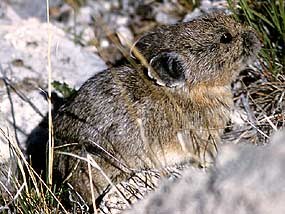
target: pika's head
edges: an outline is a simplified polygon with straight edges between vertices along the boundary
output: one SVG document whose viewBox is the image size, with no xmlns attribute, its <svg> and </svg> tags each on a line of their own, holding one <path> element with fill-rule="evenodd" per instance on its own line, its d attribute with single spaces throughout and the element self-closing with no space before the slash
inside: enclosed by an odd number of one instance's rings
<svg viewBox="0 0 285 214">
<path fill-rule="evenodd" d="M 185 84 L 189 84 L 193 85 L 205 82 L 216 84 L 229 84 L 232 79 L 252 60 L 253 60 L 260 49 L 260 43 L 254 30 L 239 23 L 231 16 L 227 15 L 222 12 L 216 12 L 209 15 L 203 16 L 190 22 L 180 23 L 169 26 L 163 26 L 145 35 L 136 42 L 134 46 L 144 57 L 148 63 L 148 75 L 160 85 L 171 87 L 179 87 Z"/>
</svg>

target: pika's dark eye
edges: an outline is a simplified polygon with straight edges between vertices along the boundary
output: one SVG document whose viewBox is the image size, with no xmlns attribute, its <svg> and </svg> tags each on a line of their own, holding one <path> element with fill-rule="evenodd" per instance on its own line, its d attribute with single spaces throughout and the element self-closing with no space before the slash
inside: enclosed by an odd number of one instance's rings
<svg viewBox="0 0 285 214">
<path fill-rule="evenodd" d="M 232 36 L 228 31 L 227 33 L 223 33 L 220 39 L 220 42 L 226 44 L 230 43 L 232 40 Z"/>
</svg>

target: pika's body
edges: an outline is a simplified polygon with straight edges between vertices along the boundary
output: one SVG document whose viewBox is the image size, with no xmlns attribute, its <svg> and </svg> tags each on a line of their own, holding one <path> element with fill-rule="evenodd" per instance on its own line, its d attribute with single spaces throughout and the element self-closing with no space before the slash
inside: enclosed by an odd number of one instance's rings
<svg viewBox="0 0 285 214">
<path fill-rule="evenodd" d="M 153 168 L 158 169 L 171 165 L 187 162 L 194 158 L 202 160 L 207 155 L 214 156 L 216 152 L 216 146 L 230 116 L 230 112 L 233 108 L 233 102 L 229 84 L 236 76 L 255 55 L 260 45 L 255 33 L 250 29 L 239 24 L 233 18 L 222 13 L 215 13 L 198 19 L 191 22 L 161 27 L 145 35 L 135 44 L 135 48 L 143 55 L 148 65 L 127 66 L 112 68 L 97 74 L 88 80 L 70 100 L 57 113 L 54 123 L 57 146 L 61 146 L 58 150 L 84 157 L 91 157 L 115 183 L 136 170 Z M 66 154 L 57 154 L 55 169 L 63 179 L 68 177 L 71 184 L 90 202 L 91 198 L 90 181 L 87 162 Z M 107 180 L 98 169 L 92 167 L 93 183 L 98 196 L 108 184 Z"/>
</svg>

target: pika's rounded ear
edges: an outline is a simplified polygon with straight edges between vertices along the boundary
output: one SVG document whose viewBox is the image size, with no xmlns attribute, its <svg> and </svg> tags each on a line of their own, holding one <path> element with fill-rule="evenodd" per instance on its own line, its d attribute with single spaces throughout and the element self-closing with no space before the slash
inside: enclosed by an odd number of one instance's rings
<svg viewBox="0 0 285 214">
<path fill-rule="evenodd" d="M 173 87 L 179 87 L 183 86 L 186 80 L 184 71 L 185 71 L 184 67 L 183 66 L 182 59 L 180 59 L 178 54 L 174 52 L 162 52 L 157 55 L 150 60 L 148 71 L 148 76 L 156 81 L 156 83 L 162 86 Z"/>
</svg>

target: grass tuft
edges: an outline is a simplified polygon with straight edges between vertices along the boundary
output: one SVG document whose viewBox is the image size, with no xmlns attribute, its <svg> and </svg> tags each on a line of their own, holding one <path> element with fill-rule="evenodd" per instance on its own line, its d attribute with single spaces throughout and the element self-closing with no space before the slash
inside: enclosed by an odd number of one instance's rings
<svg viewBox="0 0 285 214">
<path fill-rule="evenodd" d="M 266 69 L 275 76 L 284 75 L 285 73 L 284 64 L 285 66 L 285 17 L 285 5 L 284 0 L 255 0 L 240 0 L 236 5 L 236 1 L 232 0 L 227 0 L 230 8 L 236 18 L 254 28 L 258 34 L 263 44 L 263 47 L 260 54 L 261 61 L 265 69 Z"/>
</svg>

